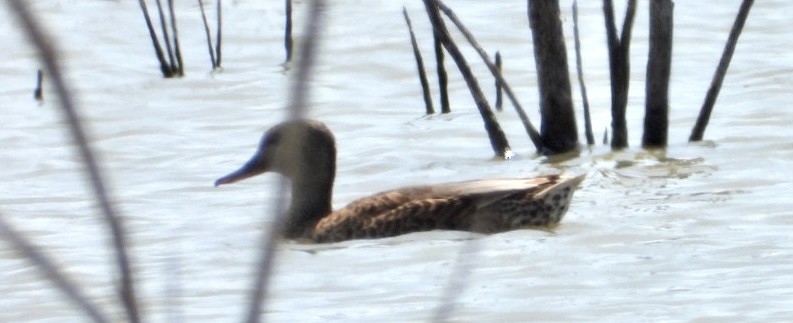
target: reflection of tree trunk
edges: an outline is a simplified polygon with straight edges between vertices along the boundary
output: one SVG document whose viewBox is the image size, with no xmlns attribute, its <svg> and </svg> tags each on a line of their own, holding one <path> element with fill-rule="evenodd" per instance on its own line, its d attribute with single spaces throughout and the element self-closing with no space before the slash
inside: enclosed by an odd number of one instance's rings
<svg viewBox="0 0 793 323">
<path fill-rule="evenodd" d="M 558 0 L 528 0 L 529 19 L 533 37 L 535 60 L 538 76 L 542 120 L 541 125 L 541 136 L 543 144 L 543 154 L 551 154 L 567 152 L 576 149 L 578 145 L 578 139 L 572 101 L 566 51 L 560 18 Z"/>
<path fill-rule="evenodd" d="M 735 49 L 736 44 L 754 1 L 752 0 L 744 0 L 734 23 L 722 56 L 711 84 L 694 128 L 690 136 L 689 141 L 701 141 L 711 113 L 725 76 L 728 67 Z"/>
<path fill-rule="evenodd" d="M 612 0 L 604 0 L 604 13 L 605 17 L 609 52 L 611 81 L 612 105 L 612 126 L 613 136 L 611 144 L 612 148 L 622 148 L 627 147 L 628 136 L 626 120 L 625 116 L 628 96 L 630 68 L 629 63 L 629 56 L 630 40 L 636 5 L 636 0 L 629 0 L 623 24 L 621 35 L 618 38 L 614 17 Z"/>
<path fill-rule="evenodd" d="M 673 28 L 673 11 L 674 5 L 671 0 L 651 0 L 650 5 L 650 25 L 649 54 L 647 66 L 646 101 L 645 107 L 644 132 L 642 142 L 643 147 L 663 147 L 667 145 L 668 118 L 668 90 L 670 75 Z"/>
</svg>

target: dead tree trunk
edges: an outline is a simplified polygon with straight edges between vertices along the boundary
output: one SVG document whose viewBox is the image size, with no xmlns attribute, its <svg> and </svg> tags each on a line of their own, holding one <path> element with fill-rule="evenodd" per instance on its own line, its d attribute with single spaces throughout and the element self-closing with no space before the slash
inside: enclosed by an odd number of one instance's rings
<svg viewBox="0 0 793 323">
<path fill-rule="evenodd" d="M 670 75 L 673 28 L 673 13 L 674 3 L 670 0 L 651 0 L 650 5 L 649 56 L 647 66 L 646 100 L 645 107 L 644 132 L 642 142 L 643 147 L 663 147 L 667 146 L 668 118 L 668 92 Z"/>
<path fill-rule="evenodd" d="M 559 13 L 559 7 L 558 0 L 528 0 L 528 15 L 533 38 L 535 61 L 537 70 L 540 95 L 541 127 L 541 137 L 543 144 L 543 149 L 542 153 L 547 155 L 571 151 L 578 147 L 578 138 L 571 94 L 571 89 L 567 61 L 567 56 Z"/>
<path fill-rule="evenodd" d="M 622 28 L 621 35 L 617 35 L 613 9 L 613 4 L 611 0 L 604 0 L 604 12 L 605 16 L 609 53 L 611 85 L 612 103 L 612 129 L 613 133 L 611 147 L 617 149 L 625 148 L 628 144 L 628 139 L 627 124 L 625 116 L 628 96 L 630 67 L 629 62 L 629 56 L 630 40 L 636 3 L 636 0 L 629 0 Z"/>
</svg>

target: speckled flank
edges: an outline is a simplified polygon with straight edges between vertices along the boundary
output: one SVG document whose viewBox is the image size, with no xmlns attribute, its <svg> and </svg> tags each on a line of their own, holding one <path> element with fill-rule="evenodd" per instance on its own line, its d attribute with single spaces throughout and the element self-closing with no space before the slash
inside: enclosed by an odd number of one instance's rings
<svg viewBox="0 0 793 323">
<path fill-rule="evenodd" d="M 515 229 L 523 227 L 544 226 L 549 226 L 556 225 L 560 222 L 568 207 L 572 196 L 570 187 L 567 186 L 551 192 L 541 199 L 534 199 L 530 196 L 519 200 L 506 200 L 501 203 L 502 216 L 505 217 L 505 222 L 509 221 L 511 228 Z"/>
</svg>

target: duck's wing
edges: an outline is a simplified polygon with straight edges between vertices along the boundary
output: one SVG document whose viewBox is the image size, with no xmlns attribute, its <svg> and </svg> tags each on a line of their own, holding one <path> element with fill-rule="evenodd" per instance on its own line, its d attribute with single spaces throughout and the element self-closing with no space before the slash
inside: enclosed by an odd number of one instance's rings
<svg viewBox="0 0 793 323">
<path fill-rule="evenodd" d="M 354 208 L 346 208 L 333 213 L 319 222 L 315 230 L 313 239 L 318 242 L 331 242 L 352 239 L 389 237 L 408 233 L 435 230 L 464 230 L 470 227 L 470 216 L 477 210 L 474 202 L 471 198 L 455 197 L 443 199 L 427 199 L 411 200 L 377 214 L 353 213 Z M 364 204 L 356 204 L 358 208 Z"/>
<path fill-rule="evenodd" d="M 381 192 L 374 195 L 358 199 L 348 204 L 348 205 L 334 213 L 356 214 L 354 215 L 364 219 L 374 217 L 401 206 L 411 201 L 419 199 L 425 199 L 430 197 L 430 191 L 429 187 L 410 187 L 389 191 Z"/>
<path fill-rule="evenodd" d="M 517 192 L 524 198 L 543 199 L 548 193 L 569 187 L 573 189 L 581 183 L 585 176 L 548 175 L 529 178 L 493 179 L 462 182 L 445 184 L 433 186 L 431 195 L 436 198 L 446 198 L 456 196 L 472 198 L 478 208 L 482 208 L 502 199 L 514 196 Z"/>
<path fill-rule="evenodd" d="M 485 206 L 496 200 L 509 196 L 517 192 L 535 192 L 539 198 L 559 185 L 577 185 L 584 179 L 583 175 L 575 177 L 560 175 L 537 176 L 539 177 L 477 180 L 422 186 L 412 186 L 379 193 L 353 201 L 342 209 L 347 212 L 356 214 L 361 217 L 367 218 L 376 216 L 412 201 L 424 200 L 447 199 L 458 197 L 470 197 L 478 206 Z"/>
</svg>

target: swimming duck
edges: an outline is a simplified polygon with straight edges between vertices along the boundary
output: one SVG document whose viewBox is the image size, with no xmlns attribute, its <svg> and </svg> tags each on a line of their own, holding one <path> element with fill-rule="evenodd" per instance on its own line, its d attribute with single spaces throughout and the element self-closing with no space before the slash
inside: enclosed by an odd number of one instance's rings
<svg viewBox="0 0 793 323">
<path fill-rule="evenodd" d="M 321 122 L 309 120 L 294 120 L 278 124 L 265 133 L 254 156 L 240 169 L 217 180 L 215 186 L 232 183 L 270 171 L 286 176 L 291 182 L 291 204 L 286 218 L 284 238 L 319 243 L 357 239 L 389 237 L 413 232 L 435 230 L 459 230 L 483 233 L 494 233 L 529 227 L 550 228 L 557 225 L 567 210 L 575 189 L 584 180 L 584 175 L 578 176 L 550 175 L 527 178 L 479 180 L 435 185 L 406 187 L 380 193 L 359 199 L 336 211 L 332 211 L 331 200 L 336 168 L 336 144 L 331 131 Z"/>
</svg>

